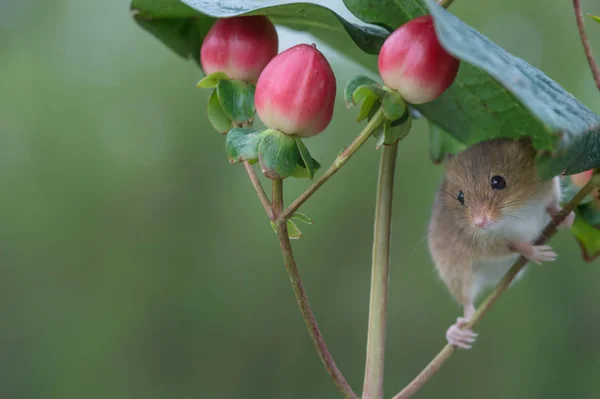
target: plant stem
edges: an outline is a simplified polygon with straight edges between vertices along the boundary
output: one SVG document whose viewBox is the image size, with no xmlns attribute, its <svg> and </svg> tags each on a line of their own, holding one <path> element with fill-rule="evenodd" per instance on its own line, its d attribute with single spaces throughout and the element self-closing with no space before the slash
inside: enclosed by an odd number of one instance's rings
<svg viewBox="0 0 600 399">
<path fill-rule="evenodd" d="M 252 165 L 247 161 L 243 161 L 243 164 L 251 181 L 251 182 L 257 193 L 260 201 L 264 208 L 266 213 L 270 220 L 274 219 L 272 207 L 270 202 L 265 192 L 263 187 L 256 174 Z"/>
<path fill-rule="evenodd" d="M 448 343 L 425 368 L 402 391 L 391 399 L 406 399 L 410 397 L 420 389 L 440 368 L 444 363 L 455 352 L 455 347 Z M 527 259 L 521 256 L 502 279 L 495 289 L 479 307 L 470 320 L 464 328 L 469 329 L 473 327 L 487 312 L 499 297 L 506 289 L 514 278 L 527 263 Z M 565 219 L 587 195 L 591 193 L 595 186 L 595 180 L 594 176 L 567 204 L 560 213 L 554 216 L 550 223 L 545 227 L 539 238 L 535 241 L 534 245 L 542 245 L 556 233 L 558 225 L 564 221 Z"/>
<path fill-rule="evenodd" d="M 271 204 L 259 179 L 254 170 L 253 166 L 247 161 L 243 161 L 243 165 L 264 209 L 269 219 L 272 220 L 274 219 L 273 212 Z M 252 127 L 252 120 L 248 120 L 248 121 L 241 123 L 232 122 L 234 127 L 245 128 Z"/>
<path fill-rule="evenodd" d="M 384 118 L 382 107 L 380 108 L 353 142 L 344 149 L 336 158 L 334 162 L 324 174 L 295 200 L 280 216 L 280 220 L 287 220 L 308 199 L 348 161 L 368 139 L 373 131 L 383 122 Z"/>
<path fill-rule="evenodd" d="M 580 37 L 583 45 L 585 54 L 596 85 L 600 91 L 600 69 L 597 64 L 594 58 L 593 54 L 585 28 L 584 18 L 583 13 L 581 7 L 580 0 L 573 0 L 573 4 L 578 28 Z"/>
<path fill-rule="evenodd" d="M 387 298 L 389 269 L 392 206 L 394 179 L 398 142 L 390 146 L 384 146 L 381 157 L 379 169 L 374 228 L 370 301 L 365 374 L 362 397 L 366 399 L 383 399 L 383 386 L 385 355 L 386 327 Z"/>
<path fill-rule="evenodd" d="M 336 365 L 333 358 L 328 349 L 319 328 L 315 317 L 313 313 L 306 293 L 303 286 L 297 265 L 294 257 L 288 232 L 286 220 L 278 217 L 283 209 L 283 182 L 280 178 L 279 180 L 273 180 L 273 191 L 272 195 L 273 203 L 273 210 L 276 220 L 277 233 L 279 238 L 281 249 L 288 274 L 302 315 L 319 356 L 326 369 L 334 383 L 345 396 L 350 399 L 358 399 L 357 397 Z"/>
</svg>

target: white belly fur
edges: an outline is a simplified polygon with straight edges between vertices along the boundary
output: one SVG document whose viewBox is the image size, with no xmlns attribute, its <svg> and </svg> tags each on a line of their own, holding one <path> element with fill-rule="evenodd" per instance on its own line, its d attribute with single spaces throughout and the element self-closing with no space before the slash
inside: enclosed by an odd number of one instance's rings
<svg viewBox="0 0 600 399">
<path fill-rule="evenodd" d="M 545 226 L 551 219 L 546 210 L 549 202 L 542 202 L 538 200 L 530 202 L 516 212 L 511 213 L 512 217 L 505 217 L 498 225 L 493 234 L 500 235 L 508 241 L 514 241 L 531 242 L 538 238 Z M 474 263 L 474 279 L 472 289 L 473 301 L 483 289 L 496 285 L 519 257 L 519 254 L 509 254 L 503 256 L 492 258 Z M 525 271 L 525 268 L 516 276 L 515 281 L 522 277 Z"/>
</svg>

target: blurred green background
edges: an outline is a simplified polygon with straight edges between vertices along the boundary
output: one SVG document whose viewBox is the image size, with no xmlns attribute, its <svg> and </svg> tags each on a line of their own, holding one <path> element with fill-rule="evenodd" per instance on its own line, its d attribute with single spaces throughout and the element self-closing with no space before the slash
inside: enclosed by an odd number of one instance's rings
<svg viewBox="0 0 600 399">
<path fill-rule="evenodd" d="M 0 397 L 20 399 L 169 398 L 335 398 L 340 396 L 320 364 L 295 303 L 274 234 L 241 166 L 230 166 L 224 152 L 223 138 L 212 130 L 205 116 L 207 93 L 194 87 L 202 75 L 193 62 L 180 59 L 133 22 L 126 2 L 59 0 L 51 2 L 0 1 L 0 388 Z M 416 398 L 593 398 L 600 390 L 600 263 L 584 264 L 574 240 L 564 231 L 552 242 L 560 255 L 556 263 L 532 267 L 528 276 L 507 293 L 477 329 L 481 337 L 472 352 L 458 352 Z M 371 142 L 301 209 L 316 221 L 294 245 L 304 282 L 324 335 L 337 363 L 357 392 L 361 390 L 366 336 L 372 224 L 378 155 Z M 424 240 L 430 205 L 442 170 L 428 162 L 426 124 L 420 120 L 409 137 L 401 143 L 397 170 L 385 390 L 388 397 L 404 387 L 444 344 L 444 332 L 461 312 L 435 275 Z M 570 1 L 551 0 L 486 2 L 457 0 L 451 10 L 511 52 L 540 68 L 595 111 L 600 112 L 600 96 L 592 82 L 577 33 Z M 321 135 L 306 142 L 314 156 L 326 167 L 362 127 L 353 122 L 357 110 L 346 110 L 339 95 L 333 124 Z M 366 72 L 317 41 L 336 72 L 340 91 L 351 76 Z M 281 50 L 313 37 L 281 28 Z M 309 185 L 305 179 L 286 182 L 287 202 Z M 600 56 L 600 25 L 586 20 L 595 51 Z M 600 3 L 584 0 L 585 11 L 600 14 Z"/>
</svg>

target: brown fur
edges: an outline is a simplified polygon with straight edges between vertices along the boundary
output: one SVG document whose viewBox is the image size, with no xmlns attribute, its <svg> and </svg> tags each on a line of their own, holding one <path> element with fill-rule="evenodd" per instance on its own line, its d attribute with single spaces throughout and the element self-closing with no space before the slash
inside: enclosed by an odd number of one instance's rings
<svg viewBox="0 0 600 399">
<path fill-rule="evenodd" d="M 494 223 L 500 222 L 504 218 L 510 218 L 505 213 L 518 210 L 527 203 L 537 198 L 542 202 L 553 195 L 553 180 L 542 181 L 538 176 L 535 169 L 535 151 L 528 141 L 520 140 L 496 139 L 473 146 L 447 161 L 445 165 L 446 175 L 437 193 L 429 228 L 429 248 L 440 276 L 459 303 L 466 305 L 472 302 L 471 294 L 474 261 L 510 253 L 506 240 L 501 235 L 484 234 L 472 225 L 473 218 L 479 215 L 486 215 Z M 490 179 L 496 175 L 504 177 L 507 183 L 506 188 L 502 190 L 491 189 Z M 456 198 L 461 189 L 464 194 L 464 207 Z"/>
</svg>

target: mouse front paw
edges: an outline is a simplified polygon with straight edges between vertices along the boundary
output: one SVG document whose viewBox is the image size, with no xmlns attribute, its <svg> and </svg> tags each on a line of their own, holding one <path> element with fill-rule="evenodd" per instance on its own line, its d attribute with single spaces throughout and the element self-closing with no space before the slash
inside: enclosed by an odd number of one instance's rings
<svg viewBox="0 0 600 399">
<path fill-rule="evenodd" d="M 557 228 L 562 229 L 569 229 L 572 227 L 575 217 L 575 213 L 572 211 L 557 227 Z"/>
<path fill-rule="evenodd" d="M 551 246 L 547 245 L 532 245 L 530 249 L 523 254 L 528 260 L 538 264 L 545 262 L 555 261 L 558 255 L 553 251 Z"/>
<path fill-rule="evenodd" d="M 518 243 L 512 243 L 510 246 L 512 249 L 522 254 L 526 259 L 535 263 L 540 264 L 543 262 L 548 262 L 556 260 L 557 254 L 553 251 L 551 246 L 547 245 L 535 245 L 528 243 L 520 242 Z"/>
<path fill-rule="evenodd" d="M 572 211 L 557 227 L 557 228 L 562 229 L 570 229 L 573 224 L 575 216 L 575 213 Z M 553 205 L 548 206 L 547 211 L 552 217 L 556 216 L 558 213 L 562 212 L 562 208 L 556 204 L 551 204 Z"/>
<path fill-rule="evenodd" d="M 449 327 L 446 333 L 446 338 L 449 344 L 453 345 L 459 348 L 466 349 L 471 349 L 472 345 L 476 341 L 477 334 L 470 329 L 462 329 L 467 323 L 466 319 L 462 317 L 459 317 L 454 325 Z"/>
</svg>

